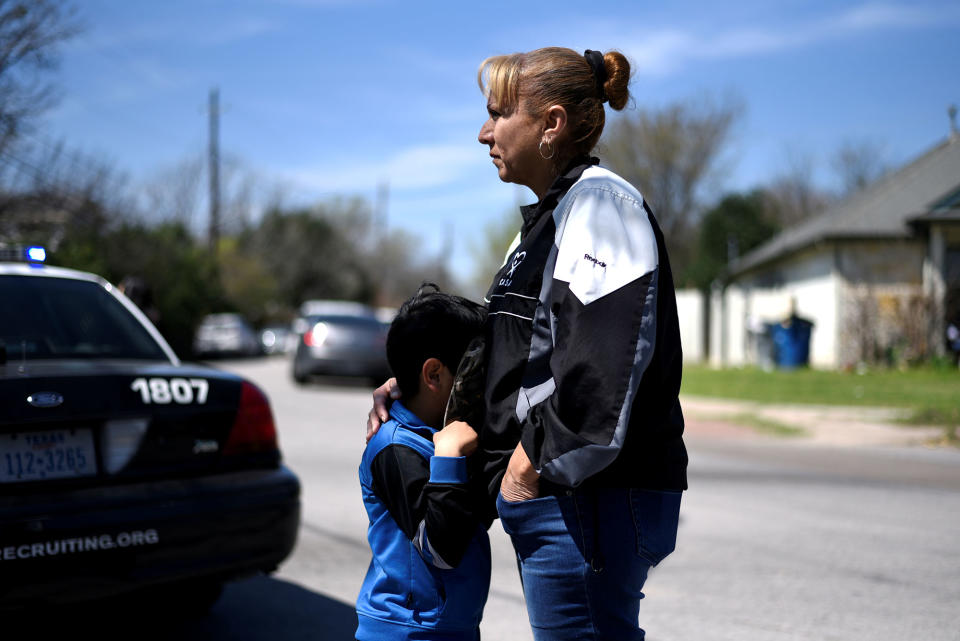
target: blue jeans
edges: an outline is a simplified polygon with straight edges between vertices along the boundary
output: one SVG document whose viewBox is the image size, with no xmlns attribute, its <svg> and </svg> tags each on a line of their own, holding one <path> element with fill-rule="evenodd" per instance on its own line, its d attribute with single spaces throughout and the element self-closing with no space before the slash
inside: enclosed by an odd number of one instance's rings
<svg viewBox="0 0 960 641">
<path fill-rule="evenodd" d="M 498 496 L 497 507 L 503 528 L 511 538 L 516 552 L 530 621 L 535 641 L 588 640 L 643 641 L 645 633 L 638 625 L 639 604 L 649 568 L 656 565 L 675 548 L 681 492 L 611 489 L 574 490 L 564 494 L 511 503 Z"/>
</svg>

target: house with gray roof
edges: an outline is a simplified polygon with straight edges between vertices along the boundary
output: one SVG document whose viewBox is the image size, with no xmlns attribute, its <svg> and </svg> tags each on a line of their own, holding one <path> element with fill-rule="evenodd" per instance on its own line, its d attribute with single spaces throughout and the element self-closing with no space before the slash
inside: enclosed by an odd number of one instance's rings
<svg viewBox="0 0 960 641">
<path fill-rule="evenodd" d="M 798 316 L 813 322 L 810 344 L 810 364 L 818 368 L 849 368 L 863 362 L 903 362 L 946 352 L 945 329 L 950 322 L 960 325 L 960 138 L 954 130 L 949 137 L 911 162 L 823 213 L 783 232 L 729 265 L 727 278 L 712 294 L 710 306 L 710 361 L 716 365 L 739 365 L 764 362 L 764 326 Z"/>
</svg>

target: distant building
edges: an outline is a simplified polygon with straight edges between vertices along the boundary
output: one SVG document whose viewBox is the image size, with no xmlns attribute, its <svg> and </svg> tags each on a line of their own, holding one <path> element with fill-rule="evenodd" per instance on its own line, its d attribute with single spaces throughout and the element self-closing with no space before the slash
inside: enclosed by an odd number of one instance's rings
<svg viewBox="0 0 960 641">
<path fill-rule="evenodd" d="M 757 364 L 764 357 L 758 331 L 764 323 L 782 320 L 793 312 L 814 322 L 810 346 L 810 364 L 819 368 L 848 368 L 860 362 L 897 361 L 945 353 L 947 324 L 960 320 L 960 139 L 954 131 L 950 137 L 905 166 L 818 216 L 786 230 L 731 264 L 725 286 L 714 291 L 710 303 L 710 362 L 715 365 Z"/>
</svg>

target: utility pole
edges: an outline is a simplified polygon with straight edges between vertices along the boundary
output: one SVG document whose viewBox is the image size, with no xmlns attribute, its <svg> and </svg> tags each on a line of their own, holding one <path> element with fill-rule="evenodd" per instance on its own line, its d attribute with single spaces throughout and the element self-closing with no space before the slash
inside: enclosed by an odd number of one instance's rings
<svg viewBox="0 0 960 641">
<path fill-rule="evenodd" d="M 379 239 L 387 237 L 389 196 L 389 183 L 386 179 L 378 183 L 374 213 L 374 219 L 373 223 L 374 229 L 374 235 Z"/>
<path fill-rule="evenodd" d="M 209 169 L 210 187 L 209 202 L 210 207 L 209 224 L 209 241 L 211 252 L 216 255 L 219 237 L 220 225 L 220 195 L 219 172 L 219 92 L 218 88 L 214 88 L 210 91 L 209 100 Z"/>
</svg>

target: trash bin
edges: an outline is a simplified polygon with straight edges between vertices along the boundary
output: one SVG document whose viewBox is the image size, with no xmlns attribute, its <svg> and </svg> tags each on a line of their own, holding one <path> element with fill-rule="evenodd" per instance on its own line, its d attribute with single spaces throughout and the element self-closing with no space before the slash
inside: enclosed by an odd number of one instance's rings
<svg viewBox="0 0 960 641">
<path fill-rule="evenodd" d="M 773 323 L 769 325 L 770 334 L 772 338 L 776 365 L 781 368 L 794 368 L 809 365 L 809 346 L 813 322 L 796 316 L 792 316 L 779 323 Z"/>
</svg>

